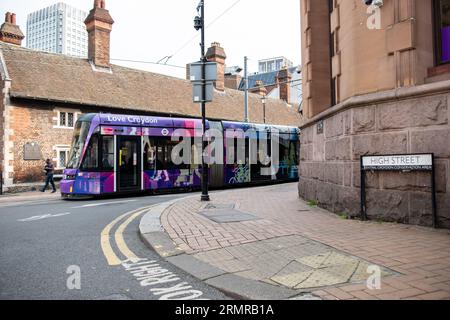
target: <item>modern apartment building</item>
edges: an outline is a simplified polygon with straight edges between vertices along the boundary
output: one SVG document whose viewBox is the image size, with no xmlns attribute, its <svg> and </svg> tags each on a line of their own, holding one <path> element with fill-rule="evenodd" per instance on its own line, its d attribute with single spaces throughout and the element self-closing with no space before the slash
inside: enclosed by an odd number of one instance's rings
<svg viewBox="0 0 450 320">
<path fill-rule="evenodd" d="M 284 57 L 276 57 L 274 58 L 266 59 L 258 61 L 259 69 L 259 73 L 265 73 L 270 72 L 279 71 L 284 67 L 289 68 L 293 67 L 293 62 L 288 59 Z"/>
<path fill-rule="evenodd" d="M 26 44 L 27 48 L 79 57 L 87 58 L 88 50 L 88 36 L 84 22 L 87 16 L 87 12 L 78 9 L 70 6 L 64 3 L 58 3 L 29 14 L 27 20 Z"/>
</svg>

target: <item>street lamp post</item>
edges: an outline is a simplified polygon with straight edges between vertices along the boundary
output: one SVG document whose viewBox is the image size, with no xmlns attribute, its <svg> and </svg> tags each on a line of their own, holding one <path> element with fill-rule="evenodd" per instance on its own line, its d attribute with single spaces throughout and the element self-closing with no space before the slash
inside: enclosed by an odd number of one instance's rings
<svg viewBox="0 0 450 320">
<path fill-rule="evenodd" d="M 265 125 L 266 123 L 266 95 L 263 95 L 261 99 L 262 100 L 263 108 L 263 119 Z"/>
<path fill-rule="evenodd" d="M 206 101 L 206 66 L 205 64 L 207 61 L 205 54 L 205 9 L 204 0 L 201 0 L 197 10 L 201 9 L 200 10 L 200 17 L 195 17 L 194 23 L 194 27 L 197 31 L 201 28 L 201 40 L 200 47 L 201 45 L 202 78 L 202 99 L 201 103 L 202 115 L 202 125 L 203 129 L 202 134 L 202 190 L 201 201 L 211 201 L 208 192 L 208 168 L 205 162 L 204 154 L 206 150 L 207 146 L 206 139 Z"/>
</svg>

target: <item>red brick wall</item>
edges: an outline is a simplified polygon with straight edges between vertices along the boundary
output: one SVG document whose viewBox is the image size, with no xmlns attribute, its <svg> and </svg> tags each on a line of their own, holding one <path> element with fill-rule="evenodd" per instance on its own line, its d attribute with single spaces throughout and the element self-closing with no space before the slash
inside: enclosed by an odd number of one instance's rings
<svg viewBox="0 0 450 320">
<path fill-rule="evenodd" d="M 43 107 L 35 105 L 23 105 L 14 104 L 10 109 L 10 126 L 14 133 L 10 138 L 14 145 L 14 183 L 22 183 L 40 181 L 43 179 L 42 169 L 45 158 L 56 158 L 56 154 L 53 148 L 56 145 L 70 145 L 72 140 L 73 130 L 63 129 L 54 129 L 55 124 L 53 119 L 58 114 L 50 107 Z M 30 142 L 37 142 L 41 148 L 42 161 L 24 161 L 24 145 Z"/>
<path fill-rule="evenodd" d="M 89 59 L 93 60 L 94 64 L 102 67 L 110 67 L 110 32 L 102 29 L 95 29 L 89 33 L 88 39 L 89 43 Z"/>
<path fill-rule="evenodd" d="M 0 80 L 0 131 L 0 171 L 3 171 L 4 150 L 4 121 L 5 121 L 3 113 L 4 111 L 4 92 L 3 94 L 4 86 L 4 81 Z"/>
</svg>

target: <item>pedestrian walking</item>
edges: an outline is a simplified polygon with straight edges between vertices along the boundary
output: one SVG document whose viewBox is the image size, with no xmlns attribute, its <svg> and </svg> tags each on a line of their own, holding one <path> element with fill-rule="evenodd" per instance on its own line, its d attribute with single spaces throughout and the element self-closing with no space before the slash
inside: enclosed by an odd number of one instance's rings
<svg viewBox="0 0 450 320">
<path fill-rule="evenodd" d="M 53 177 L 54 177 L 54 166 L 51 160 L 47 158 L 46 163 L 44 169 L 44 170 L 46 174 L 45 185 L 41 192 L 45 192 L 49 185 L 50 183 L 53 189 L 52 193 L 56 193 L 56 189 Z"/>
</svg>

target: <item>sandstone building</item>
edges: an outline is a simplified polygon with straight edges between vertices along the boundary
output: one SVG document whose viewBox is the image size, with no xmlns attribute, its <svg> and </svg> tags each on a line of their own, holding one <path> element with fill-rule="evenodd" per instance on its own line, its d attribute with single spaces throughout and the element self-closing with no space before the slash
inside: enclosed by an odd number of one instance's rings
<svg viewBox="0 0 450 320">
<path fill-rule="evenodd" d="M 4 187 L 11 190 L 21 188 L 24 184 L 43 180 L 42 167 L 44 158 L 52 158 L 61 173 L 67 159 L 75 123 L 80 114 L 95 112 L 184 117 L 201 117 L 200 106 L 192 102 L 192 86 L 189 81 L 114 65 L 110 64 L 110 35 L 114 21 L 105 6 L 105 0 L 95 0 L 94 8 L 90 12 L 85 22 L 88 33 L 88 59 L 84 59 L 27 49 L 20 46 L 24 36 L 15 22 L 15 15 L 7 13 L 5 22 L 0 29 L 0 112 L 2 116 L 0 123 L 0 169 L 3 173 Z M 215 45 L 209 51 L 209 59 L 221 64 L 214 94 L 214 102 L 207 105 L 207 116 L 211 119 L 224 119 L 238 121 L 244 120 L 244 93 L 224 87 L 225 53 Z M 269 123 L 285 125 L 299 125 L 301 117 L 296 106 L 292 106 L 281 100 L 270 99 L 267 103 L 266 116 Z M 260 96 L 251 93 L 249 100 L 252 121 L 263 123 L 263 112 Z"/>
<path fill-rule="evenodd" d="M 302 198 L 317 201 L 323 207 L 339 214 L 358 216 L 360 212 L 360 155 L 420 153 L 434 153 L 436 160 L 436 177 L 438 217 L 440 227 L 450 227 L 450 127 L 449 123 L 450 69 L 450 0 L 384 0 L 381 7 L 367 6 L 363 1 L 333 0 L 301 0 L 302 59 L 303 71 L 303 111 L 306 119 L 301 126 L 301 156 L 299 193 Z M 377 172 L 368 174 L 367 207 L 369 218 L 430 226 L 432 221 L 431 199 L 431 180 L 428 173 Z"/>
</svg>

